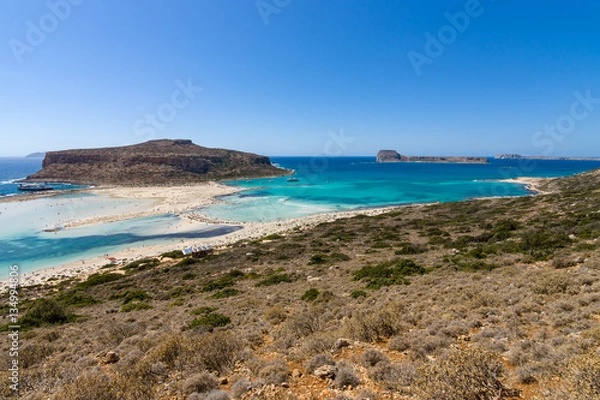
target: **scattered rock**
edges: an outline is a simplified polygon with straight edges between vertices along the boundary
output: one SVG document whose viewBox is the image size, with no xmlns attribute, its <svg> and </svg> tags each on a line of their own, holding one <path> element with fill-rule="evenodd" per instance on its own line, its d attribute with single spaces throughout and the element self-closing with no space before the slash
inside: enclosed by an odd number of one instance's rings
<svg viewBox="0 0 600 400">
<path fill-rule="evenodd" d="M 581 264 L 585 262 L 585 259 L 582 257 L 580 256 L 576 258 L 575 261 L 577 264 Z"/>
<path fill-rule="evenodd" d="M 292 377 L 295 378 L 299 378 L 303 376 L 302 372 L 297 369 L 294 369 L 292 372 Z"/>
<path fill-rule="evenodd" d="M 351 346 L 352 342 L 348 339 L 342 338 L 338 338 L 340 339 L 337 339 L 332 348 L 333 351 L 336 351 L 341 349 L 342 348 Z"/>
<path fill-rule="evenodd" d="M 289 388 L 289 383 L 285 382 L 284 381 L 281 385 L 282 388 Z"/>
<path fill-rule="evenodd" d="M 221 377 L 219 381 L 219 384 L 222 385 L 227 385 L 229 382 L 227 377 Z"/>
<path fill-rule="evenodd" d="M 330 365 L 323 365 L 315 370 L 314 373 L 315 376 L 321 379 L 335 379 L 335 378 L 337 371 L 337 367 Z"/>
<path fill-rule="evenodd" d="M 111 351 L 107 353 L 103 360 L 105 364 L 112 364 L 118 362 L 120 359 L 120 357 L 118 353 Z"/>
</svg>

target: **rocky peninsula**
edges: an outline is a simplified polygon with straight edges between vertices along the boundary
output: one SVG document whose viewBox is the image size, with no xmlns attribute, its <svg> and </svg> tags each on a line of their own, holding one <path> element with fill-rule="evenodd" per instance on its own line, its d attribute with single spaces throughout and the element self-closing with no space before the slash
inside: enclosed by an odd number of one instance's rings
<svg viewBox="0 0 600 400">
<path fill-rule="evenodd" d="M 217 180 L 286 175 L 288 171 L 272 166 L 269 157 L 237 151 L 202 147 L 195 144 L 190 140 L 163 140 L 151 140 L 144 143 L 128 146 L 108 148 L 71 150 L 48 152 L 45 157 L 40 171 L 27 177 L 27 181 L 65 182 L 79 184 L 136 186 L 141 185 L 189 184 Z"/>
<path fill-rule="evenodd" d="M 381 163 L 392 162 L 434 162 L 457 163 L 489 163 L 488 158 L 484 157 L 460 156 L 408 156 L 399 154 L 396 150 L 379 150 L 376 161 Z"/>
</svg>

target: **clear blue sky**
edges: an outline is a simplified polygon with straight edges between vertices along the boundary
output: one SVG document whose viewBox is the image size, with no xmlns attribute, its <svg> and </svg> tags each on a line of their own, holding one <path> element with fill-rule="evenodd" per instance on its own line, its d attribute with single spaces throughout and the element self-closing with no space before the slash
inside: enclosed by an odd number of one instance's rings
<svg viewBox="0 0 600 400">
<path fill-rule="evenodd" d="M 492 155 L 503 151 L 530 154 L 600 156 L 600 2 L 592 0 L 555 1 L 482 0 L 478 1 L 370 0 L 128 0 L 1 0 L 0 21 L 0 122 L 1 142 L 0 155 L 15 156 L 37 151 L 130 144 L 153 138 L 189 138 L 199 145 L 245 150 L 268 155 L 372 155 L 384 147 L 415 155 Z M 341 133 L 353 142 L 342 140 L 343 147 L 332 144 L 331 135 Z M 543 130 L 545 125 L 558 125 L 562 131 Z M 452 28 L 447 14 L 457 16 Z"/>
</svg>

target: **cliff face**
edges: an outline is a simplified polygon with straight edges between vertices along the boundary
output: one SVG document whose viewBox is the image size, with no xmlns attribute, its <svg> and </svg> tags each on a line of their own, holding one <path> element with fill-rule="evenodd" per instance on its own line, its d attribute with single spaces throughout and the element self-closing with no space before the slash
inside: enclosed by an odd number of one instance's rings
<svg viewBox="0 0 600 400">
<path fill-rule="evenodd" d="M 67 150 L 47 153 L 42 165 L 42 170 L 28 177 L 27 180 L 36 181 L 55 181 L 84 184 L 150 185 L 159 184 L 181 184 L 199 182 L 208 180 L 241 178 L 265 176 L 284 175 L 286 171 L 272 166 L 268 157 L 243 152 L 220 149 L 211 149 L 195 145 L 189 140 L 156 140 L 136 145 L 122 147 L 95 149 Z"/>
<path fill-rule="evenodd" d="M 401 156 L 394 150 L 380 150 L 377 155 L 376 161 L 379 162 L 396 162 L 401 161 Z"/>
<path fill-rule="evenodd" d="M 436 162 L 459 163 L 487 163 L 489 162 L 488 158 L 484 157 L 458 156 L 409 156 L 401 155 L 394 150 L 380 150 L 377 155 L 376 162 Z"/>
</svg>

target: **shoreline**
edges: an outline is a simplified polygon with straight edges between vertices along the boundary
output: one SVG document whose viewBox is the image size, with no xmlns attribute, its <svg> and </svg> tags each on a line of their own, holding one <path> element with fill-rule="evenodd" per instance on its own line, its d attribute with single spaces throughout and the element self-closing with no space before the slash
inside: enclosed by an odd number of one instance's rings
<svg viewBox="0 0 600 400">
<path fill-rule="evenodd" d="M 87 226 L 155 215 L 176 214 L 182 219 L 176 231 L 183 232 L 201 228 L 206 230 L 217 229 L 222 226 L 241 227 L 237 230 L 223 235 L 205 238 L 191 239 L 181 239 L 176 245 L 171 243 L 137 246 L 133 245 L 129 248 L 100 256 L 88 258 L 65 264 L 29 272 L 22 275 L 20 286 L 32 286 L 49 283 L 58 283 L 62 280 L 79 277 L 83 279 L 92 274 L 97 272 L 104 266 L 111 263 L 112 258 L 123 262 L 114 264 L 115 268 L 138 259 L 149 257 L 156 257 L 168 251 L 195 246 L 210 246 L 217 250 L 222 249 L 242 240 L 254 240 L 276 233 L 282 234 L 295 229 L 306 229 L 324 222 L 329 222 L 361 215 L 376 216 L 399 208 L 416 207 L 424 207 L 435 203 L 418 203 L 340 211 L 265 222 L 245 222 L 218 220 L 189 212 L 209 205 L 221 203 L 218 197 L 238 192 L 244 189 L 213 182 L 204 184 L 187 186 L 159 187 L 98 187 L 81 190 L 113 198 L 139 200 L 154 200 L 147 209 L 134 212 L 76 220 L 65 225 L 66 229 L 74 227 Z M 525 185 L 534 195 L 551 193 L 540 189 L 539 184 L 551 178 L 528 178 L 524 177 L 497 181 Z M 8 288 L 8 279 L 2 279 L 0 283 L 0 294 Z"/>
<path fill-rule="evenodd" d="M 512 178 L 508 179 L 498 180 L 498 182 L 517 184 L 525 186 L 525 189 L 529 191 L 534 195 L 545 194 L 549 194 L 553 192 L 546 190 L 544 190 L 539 186 L 543 183 L 555 178 L 530 177 L 520 177 L 518 178 Z"/>
</svg>

